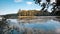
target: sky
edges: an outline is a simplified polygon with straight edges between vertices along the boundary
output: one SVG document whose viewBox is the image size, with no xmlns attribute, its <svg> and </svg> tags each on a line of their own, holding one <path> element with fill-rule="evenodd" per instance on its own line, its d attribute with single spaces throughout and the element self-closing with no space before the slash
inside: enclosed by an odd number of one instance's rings
<svg viewBox="0 0 60 34">
<path fill-rule="evenodd" d="M 38 6 L 40 5 L 35 4 L 33 0 L 0 0 L 0 15 L 9 14 L 13 13 L 17 13 L 19 9 L 24 10 L 34 10 L 34 9 L 38 10 L 42 8 L 43 7 Z M 49 10 L 50 12 L 50 7 Z M 44 0 L 43 1 L 44 3 Z M 55 0 L 53 0 L 53 1 L 54 1 Z"/>
</svg>

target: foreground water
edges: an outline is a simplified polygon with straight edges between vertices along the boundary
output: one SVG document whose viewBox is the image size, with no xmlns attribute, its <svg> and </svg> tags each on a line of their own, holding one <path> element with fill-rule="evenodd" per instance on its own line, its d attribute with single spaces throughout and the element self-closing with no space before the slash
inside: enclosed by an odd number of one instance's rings
<svg viewBox="0 0 60 34">
<path fill-rule="evenodd" d="M 10 34 L 60 34 L 60 22 L 53 20 L 53 19 L 36 19 L 36 20 L 25 20 L 25 21 L 24 20 L 20 20 L 18 21 L 18 19 L 9 19 L 7 20 L 11 29 L 9 32 Z M 37 21 L 38 20 L 38 21 Z M 23 21 L 24 21 L 24 22 Z"/>
</svg>

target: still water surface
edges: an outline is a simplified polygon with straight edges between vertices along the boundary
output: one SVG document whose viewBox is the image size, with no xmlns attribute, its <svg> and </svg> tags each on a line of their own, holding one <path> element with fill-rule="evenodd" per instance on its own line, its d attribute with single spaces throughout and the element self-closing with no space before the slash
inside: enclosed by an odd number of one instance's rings
<svg viewBox="0 0 60 34">
<path fill-rule="evenodd" d="M 29 20 L 25 20 L 25 21 L 29 21 L 30 22 L 22 22 L 23 20 L 18 21 L 18 19 L 9 19 L 7 20 L 9 24 L 9 26 L 14 30 L 10 32 L 12 33 L 10 34 L 28 34 L 28 31 L 30 34 L 32 30 L 32 34 L 38 34 L 35 32 L 38 32 L 38 29 L 41 33 L 43 30 L 43 34 L 45 31 L 46 33 L 47 34 L 49 30 L 49 33 L 52 32 L 51 34 L 60 34 L 60 22 L 58 21 L 56 21 L 52 19 L 39 19 L 41 20 L 37 19 L 40 21 L 34 20 L 36 21 L 31 20 L 31 23 Z"/>
</svg>

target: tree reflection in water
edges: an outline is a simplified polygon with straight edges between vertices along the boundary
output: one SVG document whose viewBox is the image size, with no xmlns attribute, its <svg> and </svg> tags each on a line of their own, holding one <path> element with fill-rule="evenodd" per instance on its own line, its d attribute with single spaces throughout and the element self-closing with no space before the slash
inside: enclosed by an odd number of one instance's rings
<svg viewBox="0 0 60 34">
<path fill-rule="evenodd" d="M 57 27 L 58 29 L 57 25 L 58 26 L 60 27 L 59 23 L 60 25 L 60 22 L 54 21 L 55 20 L 46 19 L 46 22 L 44 19 L 44 23 L 42 20 L 40 24 L 40 21 L 36 23 L 34 22 L 29 23 L 25 23 L 19 22 L 18 24 L 17 19 L 8 19 L 7 21 L 9 25 L 8 24 L 9 27 L 5 29 L 3 29 L 4 33 L 2 34 L 58 34 L 56 31 L 60 30 L 55 28 Z M 19 25 L 19 23 L 20 23 L 20 24 Z M 59 32 L 59 34 L 60 34 L 60 33 Z"/>
</svg>

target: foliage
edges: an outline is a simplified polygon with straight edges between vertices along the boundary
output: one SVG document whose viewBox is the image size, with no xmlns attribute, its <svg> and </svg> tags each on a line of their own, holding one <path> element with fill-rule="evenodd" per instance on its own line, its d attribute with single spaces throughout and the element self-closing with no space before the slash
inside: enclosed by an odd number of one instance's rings
<svg viewBox="0 0 60 34">
<path fill-rule="evenodd" d="M 47 11 L 42 12 L 44 11 L 42 11 L 34 10 L 21 10 L 23 11 L 19 11 L 18 14 L 20 16 L 47 16 L 51 14 Z"/>
<path fill-rule="evenodd" d="M 46 2 L 42 3 L 41 4 L 42 0 L 34 0 L 36 5 L 37 4 L 38 4 L 42 6 L 42 9 L 40 10 L 44 10 L 46 7 L 46 5 L 48 9 L 49 6 L 48 5 L 50 4 L 50 0 L 46 0 Z"/>
<path fill-rule="evenodd" d="M 54 15 L 56 16 L 56 15 L 59 15 L 60 16 L 60 12 L 59 12 L 60 10 L 59 6 L 60 6 L 60 0 L 55 0 L 55 2 L 51 3 L 51 0 L 46 0 L 46 2 L 41 3 L 42 2 L 42 0 L 34 0 L 35 1 L 35 4 L 38 4 L 42 6 L 42 9 L 41 10 L 47 10 L 50 7 L 51 4 L 53 7 L 52 7 L 52 12 L 51 15 L 53 15 L 54 14 Z M 55 12 L 58 12 L 57 14 L 55 15 Z M 58 9 L 58 11 L 56 11 Z M 47 9 L 44 8 L 47 8 Z M 47 6 L 47 7 L 46 6 Z M 59 13 L 59 14 L 58 13 Z"/>
<path fill-rule="evenodd" d="M 17 18 L 18 14 L 6 14 L 8 15 L 3 15 L 4 18 L 8 19 L 11 18 L 9 19 L 13 18 L 11 19 Z"/>
</svg>

